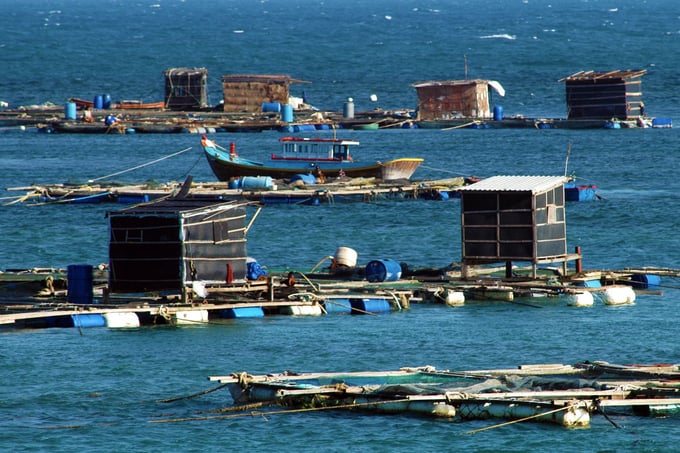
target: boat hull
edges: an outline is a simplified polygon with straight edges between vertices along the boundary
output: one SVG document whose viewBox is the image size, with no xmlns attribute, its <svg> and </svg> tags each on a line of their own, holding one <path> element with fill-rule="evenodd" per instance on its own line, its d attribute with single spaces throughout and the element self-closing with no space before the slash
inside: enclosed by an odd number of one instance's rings
<svg viewBox="0 0 680 453">
<path fill-rule="evenodd" d="M 348 177 L 378 178 L 384 180 L 390 180 L 409 179 L 423 161 L 421 158 L 401 158 L 369 164 L 349 161 L 334 161 L 312 160 L 302 162 L 272 161 L 265 163 L 253 161 L 236 156 L 231 156 L 214 148 L 204 147 L 205 155 L 214 174 L 221 181 L 228 181 L 234 178 L 246 176 L 269 176 L 276 179 L 289 179 L 297 174 L 314 173 L 317 168 L 321 169 L 326 177 L 338 177 L 343 173 Z"/>
</svg>

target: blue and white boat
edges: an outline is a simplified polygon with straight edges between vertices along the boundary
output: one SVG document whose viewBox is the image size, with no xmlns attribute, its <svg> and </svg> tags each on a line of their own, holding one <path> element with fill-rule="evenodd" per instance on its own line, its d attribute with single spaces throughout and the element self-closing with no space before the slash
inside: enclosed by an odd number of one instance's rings
<svg viewBox="0 0 680 453">
<path fill-rule="evenodd" d="M 278 140 L 282 145 L 280 154 L 272 154 L 268 162 L 261 162 L 245 158 L 237 154 L 233 143 L 228 151 L 209 140 L 203 139 L 202 146 L 208 161 L 216 177 L 221 181 L 228 181 L 234 178 L 249 176 L 267 176 L 278 179 L 288 179 L 299 174 L 322 174 L 326 177 L 362 177 L 389 180 L 409 179 L 422 162 L 423 158 L 400 158 L 369 163 L 354 161 L 351 154 L 351 148 L 359 145 L 358 141 L 338 139 L 285 137 Z"/>
</svg>

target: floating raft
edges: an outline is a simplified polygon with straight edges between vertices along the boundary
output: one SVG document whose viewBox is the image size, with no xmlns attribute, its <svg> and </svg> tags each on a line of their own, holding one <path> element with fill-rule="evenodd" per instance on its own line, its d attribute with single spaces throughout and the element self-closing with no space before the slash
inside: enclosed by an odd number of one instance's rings
<svg viewBox="0 0 680 453">
<path fill-rule="evenodd" d="M 259 202 L 263 204 L 327 204 L 349 202 L 372 202 L 385 199 L 404 200 L 412 199 L 445 200 L 455 196 L 456 191 L 468 183 L 464 177 L 414 182 L 385 182 L 371 178 L 352 178 L 321 185 L 288 184 L 276 184 L 269 178 L 267 187 L 259 187 L 234 189 L 226 182 L 193 183 L 191 187 L 191 197 L 196 199 L 211 200 L 218 202 L 234 200 L 245 200 Z M 179 191 L 181 183 L 171 183 L 160 185 L 120 185 L 103 183 L 99 184 L 67 185 L 61 184 L 8 188 L 12 191 L 25 191 L 25 195 L 16 197 L 11 203 L 39 204 L 56 203 L 98 203 L 107 202 L 130 203 L 141 203 L 171 196 Z"/>
<path fill-rule="evenodd" d="M 240 372 L 210 378 L 228 387 L 235 405 L 250 405 L 257 403 L 279 406 L 293 410 L 335 409 L 368 411 L 382 413 L 410 413 L 463 420 L 496 419 L 548 422 L 568 427 L 589 426 L 591 414 L 631 413 L 635 415 L 664 415 L 680 411 L 680 366 L 673 364 L 636 365 L 617 365 L 599 361 L 578 363 L 574 365 L 552 364 L 525 365 L 512 369 L 458 371 L 438 370 L 430 366 L 407 368 L 391 371 L 297 373 L 291 372 L 256 375 Z"/>
</svg>

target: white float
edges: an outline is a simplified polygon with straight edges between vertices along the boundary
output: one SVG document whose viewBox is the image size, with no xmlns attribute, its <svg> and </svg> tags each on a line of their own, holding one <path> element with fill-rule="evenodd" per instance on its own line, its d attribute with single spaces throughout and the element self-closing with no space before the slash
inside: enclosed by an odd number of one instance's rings
<svg viewBox="0 0 680 453">
<path fill-rule="evenodd" d="M 616 285 L 612 286 L 606 287 L 602 295 L 602 300 L 605 305 L 620 305 L 633 304 L 636 298 L 635 293 L 632 287 L 624 285 Z"/>
<path fill-rule="evenodd" d="M 140 323 L 139 318 L 136 313 L 132 312 L 111 312 L 103 314 L 104 320 L 105 318 L 106 327 L 111 328 L 135 328 L 140 327 Z"/>
</svg>

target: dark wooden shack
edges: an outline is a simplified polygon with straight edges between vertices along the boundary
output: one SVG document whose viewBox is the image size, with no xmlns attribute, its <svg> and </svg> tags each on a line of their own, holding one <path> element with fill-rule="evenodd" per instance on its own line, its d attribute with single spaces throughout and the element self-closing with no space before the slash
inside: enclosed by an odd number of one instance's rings
<svg viewBox="0 0 680 453">
<path fill-rule="evenodd" d="M 642 96 L 642 77 L 647 70 L 617 70 L 608 72 L 582 71 L 559 80 L 565 82 L 568 119 L 617 119 L 621 120 L 636 119 L 644 115 L 644 106 Z"/>
<path fill-rule="evenodd" d="M 186 290 L 194 281 L 225 284 L 226 280 L 241 281 L 246 277 L 246 204 L 234 202 L 216 204 L 208 200 L 180 199 L 169 199 L 109 213 L 110 225 L 109 266 L 109 290 L 113 293 L 154 292 L 161 291 L 178 292 L 185 296 Z"/>
<path fill-rule="evenodd" d="M 278 103 L 282 105 L 289 103 L 290 93 L 290 85 L 294 83 L 310 83 L 301 80 L 293 79 L 286 75 L 249 75 L 222 75 L 224 106 L 224 112 L 242 112 L 253 113 L 262 112 L 263 104 L 273 104 Z"/>
<path fill-rule="evenodd" d="M 175 68 L 164 71 L 165 81 L 165 107 L 168 109 L 181 111 L 185 110 L 189 111 L 202 109 L 208 107 L 207 98 L 207 69 L 201 68 Z"/>
<path fill-rule="evenodd" d="M 418 100 L 418 120 L 447 120 L 455 118 L 491 118 L 490 102 L 491 96 L 489 87 L 504 95 L 503 87 L 497 82 L 486 80 L 455 80 L 419 82 L 412 85 L 416 89 Z"/>
<path fill-rule="evenodd" d="M 539 263 L 563 262 L 566 273 L 567 252 L 564 184 L 568 179 L 560 176 L 494 176 L 461 189 L 461 216 L 463 277 L 467 277 L 471 266 L 506 262 L 506 274 L 511 274 L 512 262 L 528 262 L 532 264 L 534 278 Z"/>
</svg>

